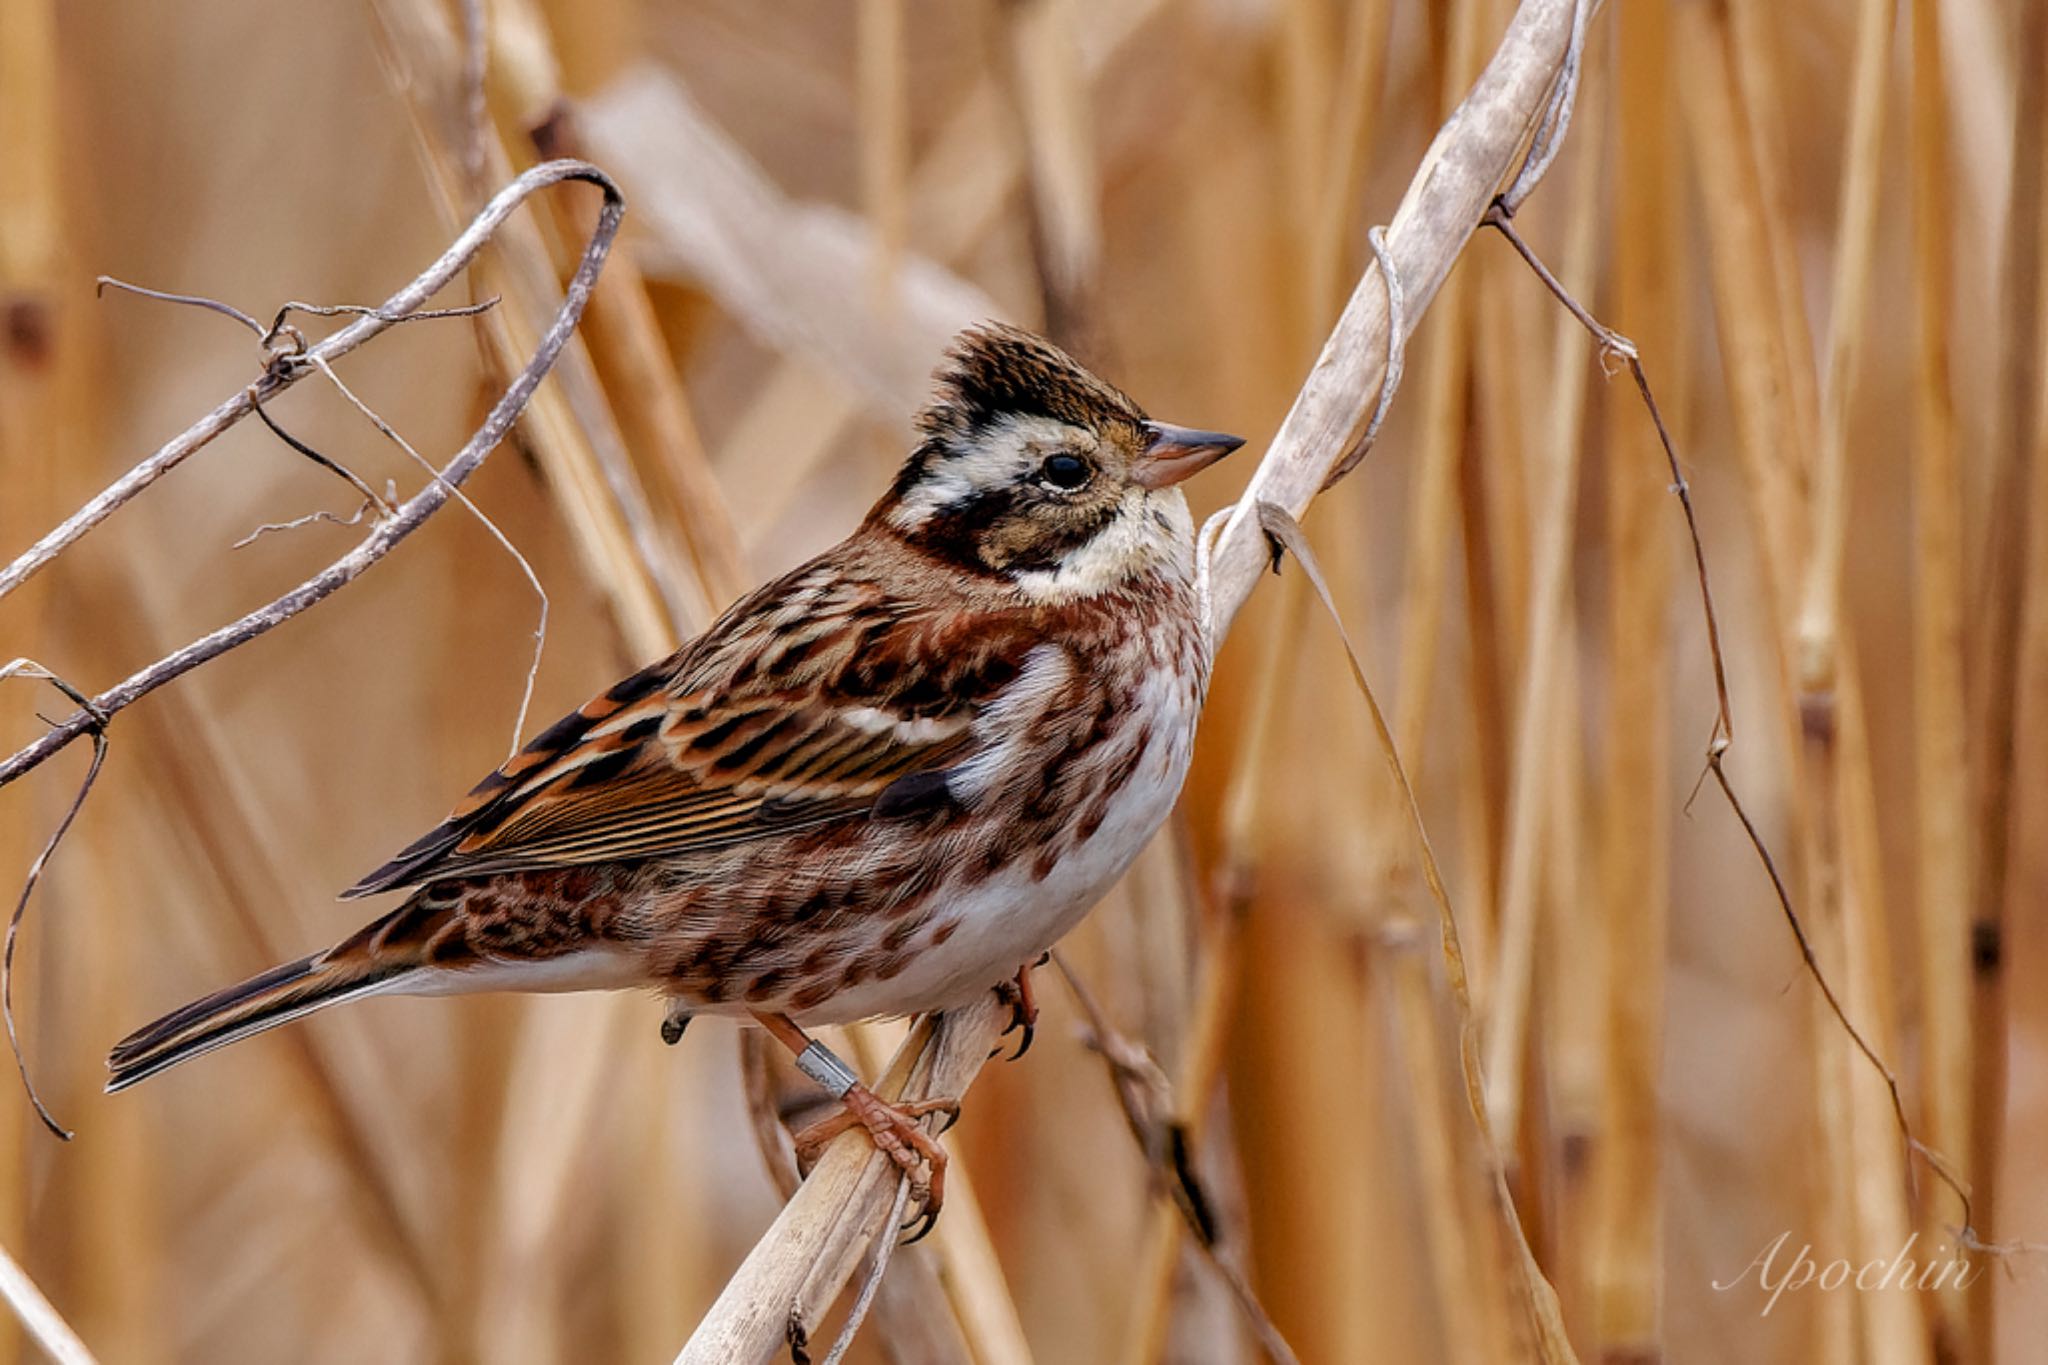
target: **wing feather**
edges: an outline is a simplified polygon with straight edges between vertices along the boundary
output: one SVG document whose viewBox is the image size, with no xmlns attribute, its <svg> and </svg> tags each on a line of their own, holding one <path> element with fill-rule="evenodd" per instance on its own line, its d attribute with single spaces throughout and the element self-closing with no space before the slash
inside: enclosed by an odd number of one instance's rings
<svg viewBox="0 0 2048 1365">
<path fill-rule="evenodd" d="M 1006 692 L 1032 649 L 1046 645 L 1042 632 L 1019 623 L 981 629 L 968 644 L 944 637 L 941 618 L 886 599 L 873 585 L 851 585 L 851 606 L 784 583 L 762 590 L 685 650 L 617 685 L 547 730 L 474 789 L 448 819 L 343 894 L 355 896 L 436 880 L 587 863 L 681 855 L 869 814 L 884 791 L 907 778 L 943 791 L 943 771 L 984 751 L 973 722 Z M 799 601 L 809 615 L 794 626 L 818 641 L 799 651 L 777 645 L 778 612 Z M 912 809 L 900 802 L 882 812 L 886 817 Z"/>
</svg>

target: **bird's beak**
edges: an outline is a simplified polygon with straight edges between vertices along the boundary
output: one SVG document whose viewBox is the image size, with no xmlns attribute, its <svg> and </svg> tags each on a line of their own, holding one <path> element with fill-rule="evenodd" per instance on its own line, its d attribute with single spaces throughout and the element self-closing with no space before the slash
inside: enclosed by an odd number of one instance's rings
<svg viewBox="0 0 2048 1365">
<path fill-rule="evenodd" d="M 1159 489 L 1179 483 L 1224 457 L 1244 444 L 1244 438 L 1217 432 L 1191 429 L 1160 422 L 1146 422 L 1143 426 L 1149 442 L 1138 460 L 1132 476 L 1137 483 L 1149 489 Z"/>
</svg>

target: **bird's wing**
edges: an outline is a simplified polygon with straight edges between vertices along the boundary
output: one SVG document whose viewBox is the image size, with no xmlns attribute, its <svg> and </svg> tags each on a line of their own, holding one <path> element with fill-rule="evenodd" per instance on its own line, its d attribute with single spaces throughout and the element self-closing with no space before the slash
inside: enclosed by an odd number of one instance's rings
<svg viewBox="0 0 2048 1365">
<path fill-rule="evenodd" d="M 809 615 L 787 621 L 757 601 L 749 619 L 745 602 L 694 646 L 616 686 L 548 729 L 473 790 L 447 820 L 342 894 L 358 896 L 439 879 L 691 853 L 858 816 L 901 816 L 947 799 L 943 771 L 987 747 L 975 734 L 975 719 L 1022 683 L 1030 651 L 1053 649 L 1025 628 L 981 630 L 965 645 L 939 622 L 895 609 L 867 610 L 808 600 Z"/>
</svg>

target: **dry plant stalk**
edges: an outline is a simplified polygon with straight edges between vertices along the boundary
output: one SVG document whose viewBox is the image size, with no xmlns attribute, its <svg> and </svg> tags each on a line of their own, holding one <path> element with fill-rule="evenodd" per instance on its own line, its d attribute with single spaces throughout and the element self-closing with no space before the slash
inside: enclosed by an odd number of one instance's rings
<svg viewBox="0 0 2048 1365">
<path fill-rule="evenodd" d="M 1605 1040 L 1607 1073 L 1592 1156 L 1589 1265 L 1586 1270 L 1590 1351 L 1644 1355 L 1665 1341 L 1662 1260 L 1666 1217 L 1661 1175 L 1668 1138 L 1658 1090 L 1667 995 L 1672 840 L 1658 797 L 1669 788 L 1672 763 L 1669 594 L 1672 579 L 1664 490 L 1641 474 L 1639 427 L 1624 404 L 1605 418 L 1607 531 L 1615 562 L 1607 632 L 1612 710 L 1635 723 L 1616 728 L 1600 778 L 1597 928 L 1593 940 L 1606 946 Z M 1617 120 L 1614 324 L 1650 352 L 1667 358 L 1664 400 L 1676 410 L 1684 397 L 1676 390 L 1679 292 L 1674 283 L 1679 259 L 1676 101 L 1669 89 L 1676 61 L 1672 17 L 1660 6 L 1628 5 L 1616 13 L 1615 106 L 1629 112 Z"/>
<path fill-rule="evenodd" d="M 834 1141 L 737 1271 L 676 1358 L 677 1365 L 709 1365 L 770 1360 L 787 1345 L 807 1343 L 851 1274 L 882 1238 L 899 1235 L 890 1213 L 897 1208 L 902 1173 L 860 1133 L 849 1133 Z M 992 996 L 973 1007 L 925 1020 L 904 1042 L 889 1070 L 891 1075 L 908 1074 L 907 1084 L 878 1083 L 875 1091 L 890 1100 L 962 1095 L 996 1048 L 1009 1011 Z"/>
<path fill-rule="evenodd" d="M 1952 220 L 1944 178 L 1948 133 L 1939 16 L 1933 0 L 1912 0 L 1910 158 L 1918 356 L 1915 369 L 1913 463 L 1916 556 L 1919 566 L 1914 604 L 1915 715 L 1919 877 L 1916 897 L 1924 1046 L 1922 1127 L 1931 1146 L 1969 1162 L 1975 1155 L 1971 1115 L 1972 1051 L 1993 1044 L 1972 1038 L 1969 916 L 1973 868 L 1969 807 L 1969 710 L 1965 685 L 1963 481 L 1948 362 L 1953 332 L 1948 295 Z M 1950 1352 L 1967 1357 L 1972 1328 L 1959 1287 L 1943 1292 L 1937 1323 L 1939 1338 Z M 1930 1240 L 1942 1236 L 1942 1219 L 1930 1208 L 1920 1224 Z"/>
<path fill-rule="evenodd" d="M 1533 129 L 1543 118 L 1571 44 L 1579 6 L 1571 0 L 1525 0 L 1483 74 L 1427 152 L 1387 232 L 1388 279 L 1398 279 L 1411 323 L 1425 309 L 1511 173 Z M 782 1349 L 795 1325 L 808 1334 L 884 1225 L 896 1191 L 887 1159 L 850 1133 L 834 1145 L 725 1288 L 678 1358 L 678 1365 L 715 1361 L 766 1362 Z M 1209 581 L 1212 639 L 1219 643 L 1270 561 L 1267 535 L 1254 508 L 1268 503 L 1297 518 L 1355 448 L 1371 416 L 1390 355 L 1390 289 L 1376 270 L 1363 276 L 1244 495 L 1215 542 Z M 1001 1016 L 992 1002 L 963 1012 L 936 1032 L 926 1073 L 950 1095 L 962 1091 L 993 1049 Z M 1572 1359 L 1551 1291 L 1523 1244 L 1522 1275 L 1531 1321 L 1546 1360 Z M 1476 1066 L 1467 1075 L 1476 1100 Z"/>
<path fill-rule="evenodd" d="M 0 1248 L 0 1296 L 14 1312 L 36 1345 L 57 1365 L 95 1365 L 95 1357 L 5 1248 Z"/>
</svg>

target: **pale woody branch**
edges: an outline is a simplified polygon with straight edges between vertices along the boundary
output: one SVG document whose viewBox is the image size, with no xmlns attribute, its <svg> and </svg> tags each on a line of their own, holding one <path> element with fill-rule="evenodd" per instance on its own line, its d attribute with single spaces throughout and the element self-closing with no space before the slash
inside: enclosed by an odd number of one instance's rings
<svg viewBox="0 0 2048 1365">
<path fill-rule="evenodd" d="M 1547 108 L 1571 45 L 1579 5 L 1572 0 L 1524 0 L 1490 63 L 1427 152 L 1387 232 L 1387 258 L 1400 278 L 1408 327 L 1425 311 L 1499 190 L 1520 165 L 1520 155 Z M 857 1133 L 835 1143 L 707 1313 L 676 1364 L 768 1362 L 794 1337 L 807 1337 L 878 1235 L 895 1235 L 884 1226 L 896 1192 L 895 1170 Z M 1377 266 L 1365 273 L 1215 547 L 1210 585 L 1218 641 L 1271 560 L 1255 509 L 1260 502 L 1277 504 L 1298 519 L 1355 442 L 1372 413 L 1388 358 L 1388 296 Z M 922 1069 L 931 1079 L 914 1093 L 959 1095 L 989 1056 L 1006 1015 L 992 1001 L 949 1018 L 930 1044 Z M 1569 1350 L 1539 1327 L 1535 1332 L 1549 1351 Z"/>
</svg>

